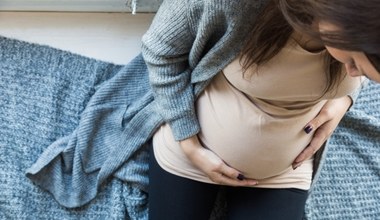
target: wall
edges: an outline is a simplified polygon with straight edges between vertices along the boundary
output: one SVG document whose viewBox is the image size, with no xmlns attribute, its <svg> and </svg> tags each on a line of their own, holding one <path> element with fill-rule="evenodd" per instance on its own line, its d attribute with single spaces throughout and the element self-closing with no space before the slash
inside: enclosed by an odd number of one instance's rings
<svg viewBox="0 0 380 220">
<path fill-rule="evenodd" d="M 140 40 L 143 34 L 147 29 L 154 15 L 149 13 L 133 15 L 129 13 L 75 13 L 53 12 L 0 12 L 0 35 L 30 42 L 47 45 L 80 54 L 86 56 L 118 64 L 125 64 L 137 54 L 140 50 Z"/>
</svg>

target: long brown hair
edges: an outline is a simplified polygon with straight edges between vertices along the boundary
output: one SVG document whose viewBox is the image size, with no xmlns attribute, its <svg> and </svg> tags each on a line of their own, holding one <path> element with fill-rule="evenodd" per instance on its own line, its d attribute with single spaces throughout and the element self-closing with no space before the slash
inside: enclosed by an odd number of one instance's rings
<svg viewBox="0 0 380 220">
<path fill-rule="evenodd" d="M 292 27 L 300 29 L 320 38 L 325 45 L 344 50 L 353 51 L 358 51 L 363 52 L 378 71 L 380 72 L 380 2 L 377 0 L 305 0 L 301 1 L 297 0 L 278 0 L 279 6 L 284 15 Z M 326 22 L 334 25 L 339 28 L 334 31 L 325 31 L 320 33 L 317 27 L 313 26 L 311 21 L 318 22 Z M 298 12 L 294 11 L 294 5 L 304 4 L 302 8 L 297 8 Z M 300 14 L 306 15 L 307 19 L 304 19 Z"/>
<path fill-rule="evenodd" d="M 255 22 L 255 24 L 245 44 L 240 61 L 242 64 L 244 70 L 246 70 L 253 66 L 259 66 L 265 63 L 278 54 L 288 41 L 292 34 L 295 30 L 293 26 L 288 22 L 288 18 L 283 13 L 284 9 L 284 5 L 279 4 L 279 0 L 271 0 L 264 9 L 258 16 Z M 327 52 L 325 56 L 325 72 L 327 80 L 327 84 L 324 92 L 327 92 L 339 83 L 342 78 L 342 65 L 338 62 L 330 55 Z M 311 25 L 313 17 L 310 14 L 306 13 L 299 9 L 304 7 L 303 1 L 296 0 L 297 4 L 287 5 L 286 11 L 296 14 L 295 17 L 302 19 Z M 305 33 L 302 30 L 301 33 Z"/>
<path fill-rule="evenodd" d="M 321 20 L 329 22 L 341 28 L 340 30 L 334 33 L 321 33 L 321 37 L 327 46 L 328 45 L 342 49 L 349 50 L 361 51 L 365 53 L 367 57 L 377 70 L 380 72 L 380 2 L 377 0 L 336 0 L 332 1 L 318 0 L 313 3 L 313 9 L 317 20 Z"/>
</svg>

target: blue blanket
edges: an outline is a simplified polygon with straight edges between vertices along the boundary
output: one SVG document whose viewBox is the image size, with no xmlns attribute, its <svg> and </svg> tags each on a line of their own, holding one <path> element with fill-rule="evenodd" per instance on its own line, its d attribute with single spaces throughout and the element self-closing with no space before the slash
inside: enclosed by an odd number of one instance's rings
<svg viewBox="0 0 380 220">
<path fill-rule="evenodd" d="M 343 119 L 334 133 L 329 142 L 325 161 L 320 172 L 318 180 L 315 182 L 306 206 L 306 216 L 310 219 L 367 219 L 369 220 L 380 219 L 380 85 L 370 81 L 362 90 L 355 104 Z"/>
<path fill-rule="evenodd" d="M 68 209 L 57 203 L 52 195 L 33 184 L 25 175 L 26 170 L 34 164 L 48 146 L 55 141 L 72 133 L 78 125 L 81 114 L 92 96 L 101 85 L 121 71 L 123 67 L 87 58 L 51 48 L 4 38 L 0 38 L 0 169 L 0 219 L 142 219 L 146 219 L 147 213 L 147 203 L 145 195 L 128 184 L 116 178 L 107 180 L 100 189 L 95 199 L 83 206 L 73 209 Z M 63 169 L 67 166 L 62 164 Z M 69 188 L 66 193 L 70 194 Z"/>
<path fill-rule="evenodd" d="M 96 89 L 120 71 L 124 67 L 84 57 L 52 48 L 0 37 L 0 197 L 0 219 L 147 219 L 147 205 L 146 196 L 128 183 L 116 178 L 109 179 L 103 184 L 95 198 L 87 204 L 78 208 L 68 209 L 57 203 L 52 195 L 32 183 L 25 175 L 25 171 L 37 161 L 41 154 L 52 142 L 73 132 L 80 120 L 80 116 Z M 370 82 L 362 91 L 355 105 L 343 120 L 329 142 L 326 161 L 321 170 L 319 179 L 314 184 L 305 211 L 305 219 L 377 219 L 380 213 L 380 86 Z"/>
</svg>

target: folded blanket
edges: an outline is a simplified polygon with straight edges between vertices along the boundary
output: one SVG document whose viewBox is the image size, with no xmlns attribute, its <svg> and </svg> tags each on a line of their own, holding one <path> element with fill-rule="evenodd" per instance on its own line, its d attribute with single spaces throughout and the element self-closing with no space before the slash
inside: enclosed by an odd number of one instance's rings
<svg viewBox="0 0 380 220">
<path fill-rule="evenodd" d="M 147 213 L 147 197 L 145 193 L 118 179 L 110 179 L 105 182 L 94 200 L 80 208 L 68 209 L 57 203 L 47 191 L 42 190 L 31 182 L 25 175 L 26 170 L 35 163 L 45 149 L 55 141 L 72 133 L 78 125 L 83 111 L 96 90 L 122 70 L 123 67 L 87 58 L 51 48 L 4 38 L 0 38 L 0 179 L 0 219 L 140 219 L 146 219 Z M 62 164 L 62 169 L 68 168 L 71 164 Z M 51 180 L 47 176 L 46 182 L 51 184 Z M 70 188 L 65 193 L 70 194 Z"/>
<path fill-rule="evenodd" d="M 79 208 L 66 209 L 55 201 L 53 196 L 32 183 L 25 175 L 26 170 L 32 166 L 51 143 L 73 133 L 79 124 L 83 112 L 95 93 L 119 73 L 125 71 L 125 67 L 99 61 L 52 48 L 0 37 L 0 190 L 0 219 L 140 219 L 147 219 L 147 195 L 127 181 L 123 181 L 118 178 L 107 179 L 96 193 L 95 198 Z M 380 214 L 380 84 L 369 83 L 362 91 L 355 105 L 343 120 L 329 142 L 325 161 L 320 172 L 318 181 L 314 183 L 305 210 L 305 219 L 376 219 Z M 219 204 L 214 219 L 220 219 L 226 204 Z M 62 169 L 69 168 L 71 164 L 62 164 Z M 69 161 L 73 158 L 66 158 L 61 161 Z M 70 194 L 70 188 L 65 192 Z"/>
</svg>

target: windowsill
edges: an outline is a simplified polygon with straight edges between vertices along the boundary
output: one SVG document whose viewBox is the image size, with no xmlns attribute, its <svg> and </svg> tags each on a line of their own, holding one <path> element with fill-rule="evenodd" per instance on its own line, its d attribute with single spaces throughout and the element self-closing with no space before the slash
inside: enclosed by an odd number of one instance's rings
<svg viewBox="0 0 380 220">
<path fill-rule="evenodd" d="M 53 12 L 0 12 L 0 35 L 29 42 L 46 45 L 101 60 L 118 64 L 126 64 L 135 56 L 140 52 L 141 40 L 142 35 L 148 28 L 154 14 L 139 14 L 133 15 L 129 13 L 75 13 Z"/>
</svg>

